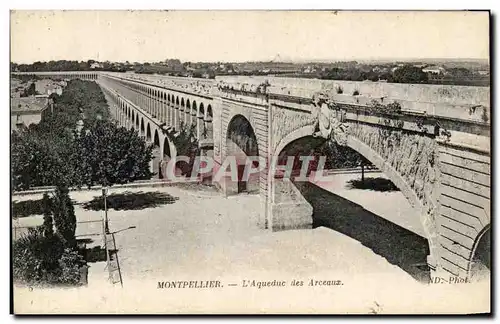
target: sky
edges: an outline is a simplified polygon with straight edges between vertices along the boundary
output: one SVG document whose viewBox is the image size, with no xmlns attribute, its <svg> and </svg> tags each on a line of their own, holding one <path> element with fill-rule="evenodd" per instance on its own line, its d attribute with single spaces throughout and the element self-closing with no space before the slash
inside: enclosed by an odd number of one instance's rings
<svg viewBox="0 0 500 324">
<path fill-rule="evenodd" d="M 425 58 L 489 59 L 489 12 L 466 12 L 358 11 L 135 11 L 57 11 L 11 11 L 11 61 L 18 63 L 31 63 L 35 61 L 96 59 L 102 61 L 150 62 L 176 58 L 182 61 L 211 61 L 232 62 L 272 60 L 279 56 L 281 60 L 305 61 L 310 60 L 413 59 Z"/>
</svg>

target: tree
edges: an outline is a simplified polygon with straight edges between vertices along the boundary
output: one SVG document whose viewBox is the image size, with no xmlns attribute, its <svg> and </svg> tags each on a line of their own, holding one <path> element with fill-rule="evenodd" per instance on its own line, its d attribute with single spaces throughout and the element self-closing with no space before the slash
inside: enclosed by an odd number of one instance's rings
<svg viewBox="0 0 500 324">
<path fill-rule="evenodd" d="M 77 173 L 82 174 L 81 183 L 90 186 L 97 184 L 108 186 L 108 185 L 125 183 L 137 180 L 151 178 L 152 174 L 148 165 L 152 159 L 152 154 L 153 146 L 148 144 L 140 137 L 136 131 L 117 126 L 112 122 L 104 120 L 96 120 L 94 123 L 87 126 L 82 130 L 82 134 L 75 140 L 75 152 L 79 152 L 76 161 L 78 161 L 77 169 Z"/>
<path fill-rule="evenodd" d="M 52 207 L 52 203 L 50 198 L 48 194 L 44 193 L 42 201 L 43 207 L 43 230 L 44 236 L 49 238 L 49 237 L 53 236 L 54 233 L 53 228 Z"/>
<path fill-rule="evenodd" d="M 12 134 L 11 147 L 11 167 L 12 185 L 15 190 L 24 190 L 34 186 L 44 186 L 53 185 L 59 183 L 71 183 L 72 174 L 70 164 L 68 163 L 69 153 L 68 149 L 72 147 L 66 138 L 62 137 L 53 137 L 48 134 L 39 133 L 34 127 L 26 130 L 17 131 Z"/>
<path fill-rule="evenodd" d="M 54 110 L 37 125 L 13 133 L 11 142 L 12 154 L 12 183 L 15 190 L 23 190 L 35 186 L 45 186 L 52 185 L 80 187 L 86 185 L 124 183 L 140 179 L 149 179 L 152 175 L 149 169 L 149 163 L 152 158 L 152 150 L 135 132 L 120 128 L 109 121 L 109 108 L 105 98 L 96 82 L 73 80 L 68 85 L 61 96 L 53 96 Z M 84 128 L 79 136 L 75 130 L 78 120 L 84 120 Z"/>
<path fill-rule="evenodd" d="M 52 210 L 54 217 L 54 221 L 57 232 L 63 239 L 65 246 L 72 248 L 76 247 L 76 240 L 75 236 L 76 226 L 76 218 L 74 209 L 73 204 L 69 195 L 69 188 L 62 186 L 58 186 L 53 197 Z"/>
<path fill-rule="evenodd" d="M 393 72 L 391 77 L 389 80 L 390 82 L 399 83 L 426 83 L 428 80 L 428 76 L 421 68 L 408 64 L 398 68 Z"/>
<path fill-rule="evenodd" d="M 190 162 L 187 164 L 184 162 L 179 162 L 178 165 L 180 166 L 183 175 L 190 174 L 192 170 L 194 163 L 195 157 L 199 155 L 199 147 L 198 142 L 196 138 L 196 125 L 188 126 L 182 122 L 180 123 L 179 131 L 176 135 L 171 137 L 171 139 L 174 143 L 177 149 L 177 156 L 186 156 L 190 158 Z"/>
</svg>

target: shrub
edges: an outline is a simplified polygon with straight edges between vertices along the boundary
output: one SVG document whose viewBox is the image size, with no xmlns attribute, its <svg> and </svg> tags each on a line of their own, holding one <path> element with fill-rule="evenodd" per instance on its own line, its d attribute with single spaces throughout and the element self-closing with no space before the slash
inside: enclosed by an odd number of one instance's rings
<svg viewBox="0 0 500 324">
<path fill-rule="evenodd" d="M 44 236 L 42 228 L 30 228 L 26 234 L 13 243 L 13 275 L 14 279 L 21 282 L 30 284 L 45 283 L 51 284 L 56 282 L 59 275 L 59 260 L 63 252 L 63 244 L 59 237 L 55 235 L 49 238 Z"/>
<path fill-rule="evenodd" d="M 64 240 L 58 235 L 53 235 L 49 237 L 44 236 L 43 227 L 29 229 L 28 233 L 13 243 L 13 277 L 16 282 L 33 285 L 55 285 L 66 284 L 76 285 L 80 280 L 80 269 L 85 263 L 82 257 L 75 251 L 70 249 L 64 248 Z"/>
<path fill-rule="evenodd" d="M 65 249 L 59 261 L 59 264 L 61 271 L 58 281 L 59 283 L 64 284 L 77 285 L 80 281 L 80 269 L 85 263 L 82 256 L 75 251 L 70 249 Z"/>
<path fill-rule="evenodd" d="M 43 226 L 44 236 L 49 237 L 53 235 L 54 233 L 53 227 L 52 208 L 52 203 L 50 198 L 47 193 L 44 193 L 42 201 L 43 207 Z"/>
<path fill-rule="evenodd" d="M 70 197 L 68 188 L 64 187 L 57 187 L 55 194 L 53 199 L 52 210 L 54 217 L 54 221 L 57 232 L 59 233 L 64 240 L 65 246 L 72 247 L 76 245 L 75 235 L 76 227 L 76 218 L 74 209 L 73 204 Z"/>
</svg>

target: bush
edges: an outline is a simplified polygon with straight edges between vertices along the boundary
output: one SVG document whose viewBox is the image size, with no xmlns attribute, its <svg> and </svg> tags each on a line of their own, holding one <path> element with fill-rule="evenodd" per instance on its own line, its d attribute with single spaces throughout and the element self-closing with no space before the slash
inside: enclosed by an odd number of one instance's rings
<svg viewBox="0 0 500 324">
<path fill-rule="evenodd" d="M 60 277 L 58 278 L 58 282 L 62 284 L 77 285 L 80 281 L 80 269 L 85 263 L 82 256 L 75 251 L 70 249 L 65 249 L 59 261 L 59 264 L 61 271 Z"/>
<path fill-rule="evenodd" d="M 16 282 L 33 285 L 44 285 L 77 284 L 80 279 L 80 267 L 86 263 L 77 252 L 70 249 L 65 249 L 63 239 L 58 235 L 53 235 L 49 237 L 44 236 L 43 232 L 43 228 L 29 228 L 28 233 L 13 243 L 13 277 Z"/>
<path fill-rule="evenodd" d="M 42 201 L 43 205 L 43 225 L 44 236 L 49 237 L 53 235 L 54 233 L 53 226 L 53 222 L 52 213 L 53 215 L 52 206 L 52 202 L 50 198 L 47 193 L 44 193 Z"/>
<path fill-rule="evenodd" d="M 55 226 L 57 231 L 61 236 L 64 240 L 65 246 L 70 247 L 75 247 L 76 243 L 75 235 L 76 227 L 76 218 L 74 209 L 73 204 L 70 197 L 68 188 L 64 187 L 57 187 L 56 192 L 52 201 L 52 209 Z"/>
</svg>

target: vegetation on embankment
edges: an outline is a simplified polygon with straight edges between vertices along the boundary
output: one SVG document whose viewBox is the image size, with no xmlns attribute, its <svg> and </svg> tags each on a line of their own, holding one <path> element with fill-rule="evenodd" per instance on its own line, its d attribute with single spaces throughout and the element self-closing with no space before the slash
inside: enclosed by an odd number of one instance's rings
<svg viewBox="0 0 500 324">
<path fill-rule="evenodd" d="M 111 121 L 109 108 L 105 98 L 96 82 L 73 80 L 68 83 L 61 96 L 55 94 L 51 95 L 54 105 L 52 111 L 38 124 L 12 132 L 11 153 L 12 160 L 11 171 L 13 190 L 25 190 L 33 187 L 57 185 L 82 187 L 98 184 L 111 185 L 115 183 L 124 183 L 140 179 L 149 179 L 152 175 L 149 169 L 149 163 L 152 157 L 152 148 L 141 139 L 136 132 L 118 126 Z"/>
</svg>

